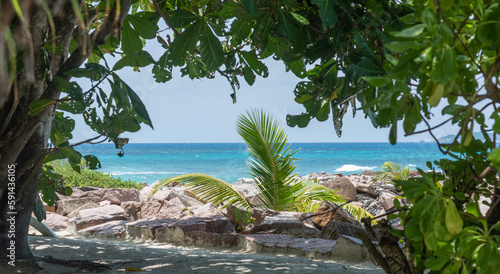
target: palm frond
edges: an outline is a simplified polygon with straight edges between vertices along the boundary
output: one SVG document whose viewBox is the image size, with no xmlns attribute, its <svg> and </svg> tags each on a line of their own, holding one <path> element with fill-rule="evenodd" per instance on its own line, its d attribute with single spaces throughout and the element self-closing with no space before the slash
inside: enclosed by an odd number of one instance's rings
<svg viewBox="0 0 500 274">
<path fill-rule="evenodd" d="M 237 125 L 237 132 L 244 140 L 248 147 L 250 159 L 247 163 L 250 170 L 249 174 L 256 180 L 261 196 L 259 197 L 264 206 L 277 210 L 282 210 L 288 206 L 294 199 L 290 196 L 296 191 L 290 185 L 292 180 L 290 178 L 295 168 L 293 155 L 287 142 L 287 136 L 276 120 L 269 117 L 262 111 L 256 111 L 247 112 L 247 116 L 242 115 L 238 118 Z"/>
<path fill-rule="evenodd" d="M 232 187 L 229 183 L 206 174 L 197 173 L 199 174 L 188 174 L 173 177 L 162 180 L 160 184 L 156 185 L 152 193 L 153 194 L 163 187 L 164 187 L 171 183 L 176 181 L 185 185 L 190 192 L 198 198 L 207 202 L 211 202 L 215 205 L 223 204 L 224 207 L 230 204 L 243 209 L 251 209 L 250 205 L 242 195 Z"/>
</svg>

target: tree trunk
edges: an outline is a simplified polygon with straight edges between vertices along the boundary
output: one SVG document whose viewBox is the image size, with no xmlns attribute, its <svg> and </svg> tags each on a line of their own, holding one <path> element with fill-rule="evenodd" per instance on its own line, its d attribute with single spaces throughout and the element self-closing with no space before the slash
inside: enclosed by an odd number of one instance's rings
<svg viewBox="0 0 500 274">
<path fill-rule="evenodd" d="M 51 83 L 50 76 L 55 75 L 67 80 L 71 78 L 64 74 L 70 70 L 81 66 L 92 52 L 84 49 L 91 49 L 104 43 L 110 35 L 117 33 L 131 6 L 131 0 L 121 0 L 118 12 L 116 6 L 111 8 L 108 15 L 99 28 L 89 34 L 90 29 L 80 29 L 75 33 L 78 24 L 71 1 L 50 0 L 44 1 L 51 12 L 55 28 L 50 30 L 47 14 L 42 1 L 27 1 L 20 1 L 23 20 L 18 19 L 11 1 L 0 1 L 0 30 L 9 29 L 13 32 L 10 42 L 15 44 L 17 55 L 18 71 L 6 73 L 4 69 L 8 67 L 10 54 L 5 36 L 0 35 L 0 93 L 0 260 L 13 260 L 32 257 L 27 238 L 34 200 L 37 194 L 36 187 L 42 171 L 41 164 L 45 156 L 44 151 L 47 146 L 57 105 L 46 106 L 41 112 L 34 116 L 29 113 L 29 105 L 42 99 L 59 100 L 60 92 Z M 51 44 L 53 38 L 61 51 L 55 54 L 44 49 L 44 44 Z M 69 56 L 69 44 L 74 35 L 79 47 Z M 85 34 L 90 39 L 79 39 Z M 6 76 L 12 77 L 13 81 L 6 80 Z"/>
</svg>

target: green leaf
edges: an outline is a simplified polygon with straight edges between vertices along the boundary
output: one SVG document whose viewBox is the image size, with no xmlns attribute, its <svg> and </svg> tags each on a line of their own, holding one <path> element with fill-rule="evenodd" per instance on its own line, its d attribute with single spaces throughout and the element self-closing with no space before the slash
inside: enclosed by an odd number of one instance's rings
<svg viewBox="0 0 500 274">
<path fill-rule="evenodd" d="M 278 31 L 279 29 L 280 34 L 286 37 L 291 41 L 297 41 L 299 34 L 299 30 L 288 17 L 284 12 L 280 10 L 278 14 L 278 18 L 279 26 Z"/>
<path fill-rule="evenodd" d="M 251 16 L 255 16 L 257 12 L 258 7 L 257 0 L 242 0 L 240 1 L 245 8 Z"/>
<path fill-rule="evenodd" d="M 390 143 L 393 145 L 395 145 L 397 141 L 397 122 L 394 122 L 390 130 L 389 137 Z"/>
<path fill-rule="evenodd" d="M 446 209 L 445 222 L 447 230 L 452 234 L 456 234 L 462 231 L 463 226 L 463 222 L 459 215 L 459 214 L 455 205 L 453 201 L 450 201 L 448 204 Z"/>
<path fill-rule="evenodd" d="M 329 28 L 333 26 L 337 23 L 338 20 L 338 16 L 334 9 L 334 1 L 332 0 L 312 0 L 311 3 L 319 7 L 319 15 L 321 19 L 323 27 L 324 28 Z"/>
<path fill-rule="evenodd" d="M 431 270 L 436 270 L 434 271 L 441 270 L 447 262 L 449 262 L 449 258 L 445 256 L 441 257 L 439 257 L 429 260 L 425 262 L 425 266 Z"/>
<path fill-rule="evenodd" d="M 483 16 L 479 26 L 477 30 L 477 36 L 479 40 L 485 47 L 497 49 L 500 47 L 500 7 L 497 2 L 489 7 L 486 11 L 484 16 Z"/>
<path fill-rule="evenodd" d="M 155 63 L 154 59 L 151 56 L 147 51 L 139 51 L 139 52 L 125 56 L 121 59 L 114 65 L 113 70 L 119 70 L 126 66 L 135 67 L 144 67 L 153 63 Z"/>
<path fill-rule="evenodd" d="M 200 47 L 199 47 L 201 58 L 203 62 L 206 66 L 209 71 L 213 71 L 219 68 L 223 64 L 224 60 L 224 55 L 221 44 L 218 38 L 214 34 L 210 28 L 207 24 L 203 24 L 202 33 L 201 31 Z"/>
<path fill-rule="evenodd" d="M 56 104 L 56 101 L 54 100 L 46 99 L 42 99 L 42 100 L 35 102 L 31 103 L 29 106 L 29 113 L 31 116 L 35 116 L 41 112 L 45 107 L 50 106 Z"/>
<path fill-rule="evenodd" d="M 245 81 L 251 86 L 252 86 L 255 81 L 256 77 L 253 71 L 248 67 L 244 67 L 242 70 L 242 73 L 243 71 Z"/>
<path fill-rule="evenodd" d="M 33 212 L 38 221 L 41 222 L 45 219 L 46 219 L 46 213 L 45 208 L 41 200 L 39 195 L 37 193 L 33 206 Z"/>
<path fill-rule="evenodd" d="M 169 57 L 169 53 L 170 52 L 166 51 L 155 64 L 152 71 L 153 75 L 157 82 L 162 83 L 164 83 L 172 79 L 172 72 L 173 66 L 172 61 Z"/>
<path fill-rule="evenodd" d="M 297 22 L 302 25 L 309 25 L 310 23 L 306 18 L 301 15 L 298 14 L 293 12 L 290 12 L 290 14 L 295 20 Z"/>
<path fill-rule="evenodd" d="M 377 87 L 381 87 L 385 86 L 392 81 L 388 78 L 384 77 L 364 76 L 363 75 L 362 79 L 367 82 L 371 85 Z"/>
<path fill-rule="evenodd" d="M 139 36 L 136 31 L 132 29 L 132 28 L 128 22 L 124 22 L 122 32 L 121 30 L 121 35 L 122 49 L 125 54 L 132 54 L 137 52 L 141 50 L 143 46 L 142 42 Z"/>
<path fill-rule="evenodd" d="M 411 26 L 413 27 L 403 29 L 402 31 L 393 33 L 393 35 L 397 37 L 412 38 L 417 36 L 421 34 L 425 28 L 425 24 L 417 24 L 419 25 Z"/>
<path fill-rule="evenodd" d="M 329 100 L 323 100 L 322 99 L 320 108 L 317 114 L 316 115 L 316 119 L 321 122 L 327 120 L 329 116 L 330 112 L 330 107 Z"/>
<path fill-rule="evenodd" d="M 500 148 L 496 147 L 498 148 L 494 148 L 491 152 L 488 153 L 488 159 L 496 168 L 500 168 Z"/>
<path fill-rule="evenodd" d="M 175 28 L 179 28 L 184 27 L 194 21 L 199 17 L 189 11 L 180 9 L 182 10 L 170 11 L 166 13 L 166 14 L 170 25 Z"/>
<path fill-rule="evenodd" d="M 268 70 L 266 66 L 258 59 L 254 51 L 251 52 L 241 51 L 240 54 L 254 72 L 263 77 L 267 77 L 268 74 Z"/>
<path fill-rule="evenodd" d="M 157 25 L 145 18 L 138 16 L 140 15 L 136 15 L 128 14 L 125 20 L 131 23 L 137 33 L 137 34 L 146 39 L 152 39 L 156 37 L 156 34 L 158 30 L 159 29 Z"/>
<path fill-rule="evenodd" d="M 144 123 L 148 125 L 153 129 L 154 129 L 153 125 L 147 110 L 145 106 L 140 98 L 128 85 L 123 82 L 123 86 L 124 84 L 126 88 L 126 91 L 131 101 L 133 108 L 137 114 L 138 116 L 142 118 Z"/>
<path fill-rule="evenodd" d="M 429 106 L 434 107 L 436 107 L 439 103 L 442 97 L 443 97 L 444 87 L 443 85 L 439 84 L 438 85 L 434 85 L 434 88 L 428 100 L 428 102 Z"/>
<path fill-rule="evenodd" d="M 205 23 L 201 20 L 194 23 L 187 28 L 180 34 L 175 38 L 171 45 L 171 51 L 169 56 L 172 60 L 173 65 L 180 66 L 185 64 L 185 59 L 186 55 L 190 52 L 194 52 L 196 45 L 200 38 L 200 34 Z"/>
<path fill-rule="evenodd" d="M 398 53 L 402 53 L 408 50 L 409 49 L 415 48 L 416 42 L 414 41 L 394 41 L 386 45 L 387 49 L 388 49 L 393 52 Z"/>
<path fill-rule="evenodd" d="M 244 20 L 240 19 L 236 19 L 232 24 L 230 30 L 236 43 L 238 44 L 240 43 L 247 38 L 248 38 L 251 32 L 251 28 L 250 23 Z"/>
</svg>

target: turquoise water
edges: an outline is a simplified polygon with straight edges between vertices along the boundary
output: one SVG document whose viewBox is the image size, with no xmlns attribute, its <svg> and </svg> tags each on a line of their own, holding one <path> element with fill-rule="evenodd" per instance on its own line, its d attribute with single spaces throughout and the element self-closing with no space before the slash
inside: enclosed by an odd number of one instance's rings
<svg viewBox="0 0 500 274">
<path fill-rule="evenodd" d="M 159 179 L 190 173 L 206 173 L 229 182 L 235 182 L 239 178 L 248 178 L 248 169 L 245 162 L 248 158 L 245 144 L 235 143 L 197 143 L 175 144 L 129 144 L 124 147 L 125 157 L 117 157 L 118 151 L 113 144 L 83 145 L 77 148 L 83 155 L 92 154 L 98 156 L 102 164 L 100 171 L 110 173 L 123 179 L 129 179 L 150 184 Z M 425 162 L 439 160 L 442 156 L 435 143 L 400 143 L 394 146 L 387 143 L 292 143 L 292 150 L 301 149 L 294 157 L 301 159 L 294 162 L 297 166 L 295 171 L 302 176 L 312 172 L 320 173 L 321 172 L 351 174 L 359 174 L 364 170 L 380 170 L 380 165 L 387 161 L 408 165 L 413 169 L 419 168 L 428 169 Z"/>
</svg>

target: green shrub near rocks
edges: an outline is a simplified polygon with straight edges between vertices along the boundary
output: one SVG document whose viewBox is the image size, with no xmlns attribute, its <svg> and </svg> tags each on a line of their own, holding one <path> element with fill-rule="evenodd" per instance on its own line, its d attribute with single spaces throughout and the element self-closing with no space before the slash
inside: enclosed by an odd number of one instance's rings
<svg viewBox="0 0 500 274">
<path fill-rule="evenodd" d="M 61 179 L 66 187 L 80 187 L 87 186 L 103 188 L 131 188 L 142 189 L 142 185 L 135 181 L 127 180 L 123 180 L 120 178 L 116 178 L 109 174 L 101 172 L 95 170 L 91 170 L 85 165 L 83 160 L 80 166 L 80 173 L 76 172 L 67 161 L 55 161 L 50 163 L 53 169 L 53 172 L 62 176 Z"/>
</svg>

